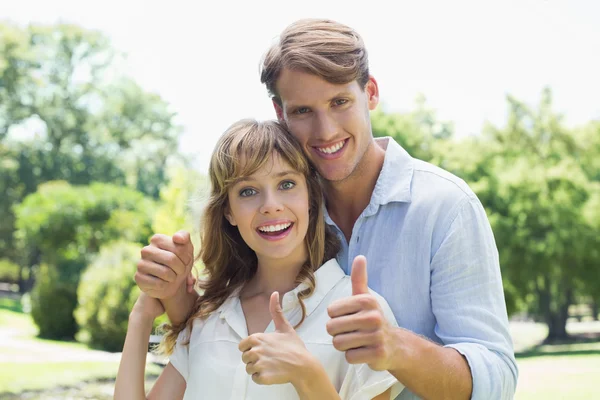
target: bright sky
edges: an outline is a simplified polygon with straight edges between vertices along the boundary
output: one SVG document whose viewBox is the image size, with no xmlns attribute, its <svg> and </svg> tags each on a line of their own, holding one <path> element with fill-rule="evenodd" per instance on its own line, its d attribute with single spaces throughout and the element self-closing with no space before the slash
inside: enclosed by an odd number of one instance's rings
<svg viewBox="0 0 600 400">
<path fill-rule="evenodd" d="M 73 0 L 0 0 L 0 20 L 10 20 L 23 24 L 38 22 L 72 22 L 87 28 L 100 30 L 110 37 L 115 47 L 127 54 L 126 71 L 146 89 L 158 93 L 171 104 L 185 130 L 181 142 L 181 151 L 192 155 L 199 170 L 206 171 L 210 154 L 219 135 L 234 121 L 247 117 L 266 119 L 274 117 L 270 101 L 258 78 L 259 60 L 274 38 L 291 22 L 302 17 L 326 17 L 348 24 L 360 32 L 369 49 L 371 71 L 379 82 L 383 109 L 389 111 L 410 111 L 419 92 L 424 94 L 430 107 L 436 109 L 441 119 L 454 121 L 458 134 L 478 134 L 485 120 L 499 125 L 505 120 L 507 93 L 534 105 L 543 87 L 549 85 L 554 91 L 555 109 L 564 114 L 569 126 L 600 118 L 600 2 L 595 0 L 547 1 L 520 0 L 390 1 L 314 1 L 289 2 L 278 0 L 202 1 L 107 0 L 94 2 Z"/>
</svg>

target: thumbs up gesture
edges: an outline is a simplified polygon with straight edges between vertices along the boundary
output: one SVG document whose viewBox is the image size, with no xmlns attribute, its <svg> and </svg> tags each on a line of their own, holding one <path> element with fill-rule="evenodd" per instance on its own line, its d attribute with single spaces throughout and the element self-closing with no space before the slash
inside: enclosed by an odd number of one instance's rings
<svg viewBox="0 0 600 400">
<path fill-rule="evenodd" d="M 367 259 L 363 256 L 357 256 L 353 261 L 351 274 L 352 290 L 352 296 L 336 300 L 329 305 L 328 312 L 330 319 L 327 324 L 327 331 L 333 338 L 333 345 L 337 350 L 345 352 L 347 361 L 352 364 L 366 363 L 374 370 L 385 370 L 390 369 L 394 350 L 394 329 L 388 322 L 376 297 L 370 293 L 367 284 Z"/>
<path fill-rule="evenodd" d="M 269 309 L 275 328 L 275 332 L 265 333 L 255 333 L 242 340 L 238 347 L 242 354 L 242 360 L 246 365 L 246 371 L 257 384 L 267 385 L 289 383 L 296 385 L 309 372 L 314 359 L 307 349 L 305 345 L 285 316 L 279 301 L 279 292 L 273 292 L 270 298 Z"/>
</svg>

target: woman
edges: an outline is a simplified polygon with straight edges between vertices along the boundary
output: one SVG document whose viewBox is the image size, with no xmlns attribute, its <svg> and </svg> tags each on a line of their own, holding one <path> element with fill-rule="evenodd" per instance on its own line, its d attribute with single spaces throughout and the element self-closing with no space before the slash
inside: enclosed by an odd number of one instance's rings
<svg viewBox="0 0 600 400">
<path fill-rule="evenodd" d="M 365 364 L 349 365 L 343 353 L 335 349 L 325 326 L 328 319 L 327 306 L 335 300 L 353 294 L 350 278 L 346 277 L 335 260 L 339 247 L 338 240 L 325 224 L 323 198 L 318 179 L 298 145 L 279 123 L 244 120 L 231 126 L 220 139 L 213 153 L 209 170 L 211 194 L 202 219 L 200 257 L 205 267 L 203 280 L 198 281 L 202 293 L 186 323 L 169 329 L 163 341 L 163 349 L 171 354 L 170 361 L 150 392 L 148 398 L 191 399 L 295 399 L 391 399 L 404 387 L 386 371 L 375 372 Z M 133 308 L 115 389 L 115 399 L 147 398 L 144 392 L 144 372 L 146 351 L 153 320 L 164 312 L 159 301 L 142 294 Z M 383 298 L 377 297 L 388 319 L 396 326 L 392 312 Z"/>
</svg>

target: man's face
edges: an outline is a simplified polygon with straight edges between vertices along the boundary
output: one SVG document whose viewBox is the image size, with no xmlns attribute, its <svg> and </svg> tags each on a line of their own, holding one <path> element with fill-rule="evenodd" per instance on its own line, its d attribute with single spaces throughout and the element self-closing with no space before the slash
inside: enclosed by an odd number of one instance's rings
<svg viewBox="0 0 600 400">
<path fill-rule="evenodd" d="M 289 130 L 301 144 L 307 156 L 314 164 L 323 178 L 332 182 L 339 182 L 351 176 L 373 140 L 371 130 L 369 111 L 374 109 L 378 103 L 378 90 L 376 81 L 371 77 L 364 89 L 355 81 L 345 84 L 333 84 L 315 75 L 303 72 L 284 69 L 277 82 L 277 88 L 282 104 L 275 106 L 279 119 L 284 119 Z"/>
</svg>

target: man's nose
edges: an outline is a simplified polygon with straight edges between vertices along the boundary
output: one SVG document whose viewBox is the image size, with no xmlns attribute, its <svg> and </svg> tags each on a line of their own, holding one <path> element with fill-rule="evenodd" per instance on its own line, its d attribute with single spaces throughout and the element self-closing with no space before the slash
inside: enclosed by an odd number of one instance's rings
<svg viewBox="0 0 600 400">
<path fill-rule="evenodd" d="M 329 112 L 316 113 L 314 121 L 313 131 L 318 139 L 326 143 L 330 141 L 335 138 L 338 132 L 338 125 L 335 119 L 331 116 Z"/>
</svg>

